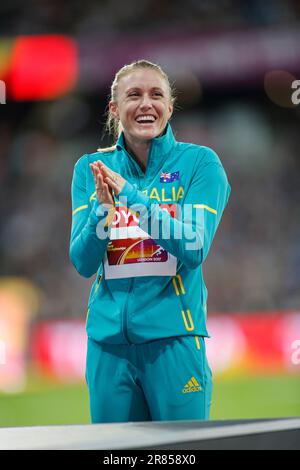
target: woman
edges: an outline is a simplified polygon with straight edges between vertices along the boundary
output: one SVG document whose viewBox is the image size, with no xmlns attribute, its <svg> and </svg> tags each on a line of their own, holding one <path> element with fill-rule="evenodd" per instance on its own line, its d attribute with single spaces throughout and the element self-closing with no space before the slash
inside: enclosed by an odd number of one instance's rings
<svg viewBox="0 0 300 470">
<path fill-rule="evenodd" d="M 218 156 L 209 148 L 175 140 L 169 121 L 173 113 L 174 96 L 167 76 L 158 65 L 142 60 L 123 67 L 117 74 L 112 85 L 108 124 L 118 132 L 116 145 L 92 154 L 83 155 L 75 165 L 72 186 L 73 215 L 70 248 L 70 257 L 77 271 L 86 278 L 98 272 L 90 293 L 86 326 L 88 338 L 86 377 L 89 391 L 92 423 L 159 420 L 208 419 L 211 400 L 212 380 L 205 353 L 207 291 L 202 276 L 202 267 L 229 196 L 230 187 Z"/>
</svg>

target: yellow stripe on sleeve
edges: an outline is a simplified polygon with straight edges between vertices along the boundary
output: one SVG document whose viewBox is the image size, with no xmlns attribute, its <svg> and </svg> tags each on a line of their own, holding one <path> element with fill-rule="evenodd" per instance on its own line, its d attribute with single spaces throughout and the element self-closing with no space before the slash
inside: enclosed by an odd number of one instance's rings
<svg viewBox="0 0 300 470">
<path fill-rule="evenodd" d="M 73 211 L 72 215 L 74 215 L 78 212 L 80 211 L 88 208 L 88 205 L 83 205 L 79 207 Z"/>
<path fill-rule="evenodd" d="M 197 349 L 201 350 L 200 349 L 200 344 L 198 336 L 195 336 L 195 338 Z"/>
<path fill-rule="evenodd" d="M 182 310 L 182 315 L 187 332 L 188 331 L 192 331 L 194 330 L 194 326 L 192 317 L 190 311 L 191 310 L 186 310 L 190 324 L 188 324 L 184 310 Z"/>
<path fill-rule="evenodd" d="M 90 203 L 92 200 L 96 200 L 96 191 L 90 196 L 89 201 Z"/>
<path fill-rule="evenodd" d="M 206 205 L 202 204 L 194 204 L 193 207 L 196 208 L 202 208 L 208 210 L 210 212 L 215 213 L 213 214 L 217 215 L 217 211 L 214 209 Z"/>
</svg>

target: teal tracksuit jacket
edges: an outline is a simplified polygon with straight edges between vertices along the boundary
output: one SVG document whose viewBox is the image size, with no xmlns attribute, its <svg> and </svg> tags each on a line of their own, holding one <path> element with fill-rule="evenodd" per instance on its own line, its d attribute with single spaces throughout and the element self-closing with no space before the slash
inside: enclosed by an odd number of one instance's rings
<svg viewBox="0 0 300 470">
<path fill-rule="evenodd" d="M 204 337 L 208 335 L 206 324 L 207 291 L 202 274 L 202 268 L 229 196 L 230 188 L 223 168 L 217 155 L 209 148 L 176 141 L 169 123 L 164 134 L 152 140 L 145 174 L 126 150 L 122 133 L 114 151 L 83 155 L 76 163 L 72 183 L 72 200 L 73 210 L 70 249 L 70 257 L 78 272 L 87 278 L 97 273 L 89 298 L 86 328 L 88 337 L 86 379 L 89 389 L 91 418 L 93 423 L 161 420 L 208 419 L 212 394 L 211 371 L 207 361 Z M 115 200 L 115 208 L 109 213 L 97 200 L 94 180 L 89 164 L 99 159 L 126 179 L 126 184 Z"/>
<path fill-rule="evenodd" d="M 208 253 L 230 193 L 230 187 L 223 167 L 216 153 L 208 147 L 176 141 L 169 123 L 164 134 L 152 140 L 145 174 L 126 149 L 124 143 L 124 134 L 120 135 L 114 150 L 83 155 L 75 165 L 72 184 L 72 224 L 70 246 L 70 257 L 77 271 L 85 278 L 97 274 L 89 296 L 86 328 L 88 337 L 101 343 L 112 344 L 139 344 L 163 338 L 186 336 L 209 336 L 206 325 L 207 292 L 202 273 L 202 265 Z M 99 159 L 114 171 L 122 175 L 127 181 L 119 196 L 115 196 L 117 213 L 113 223 L 107 229 L 107 236 L 99 236 L 108 214 L 96 197 L 94 180 L 89 164 Z M 151 239 L 143 237 L 151 222 L 156 229 Z M 166 237 L 162 235 L 164 229 L 170 234 Z M 188 242 L 197 248 L 189 249 Z M 181 209 L 183 217 L 178 218 Z"/>
</svg>

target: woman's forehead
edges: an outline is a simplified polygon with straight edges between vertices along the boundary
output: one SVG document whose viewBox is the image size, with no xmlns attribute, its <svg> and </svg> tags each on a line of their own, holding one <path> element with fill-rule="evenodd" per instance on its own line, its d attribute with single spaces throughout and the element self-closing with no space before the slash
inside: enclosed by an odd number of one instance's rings
<svg viewBox="0 0 300 470">
<path fill-rule="evenodd" d="M 149 69 L 138 69 L 130 72 L 120 79 L 119 86 L 119 91 L 125 91 L 131 88 L 158 88 L 167 89 L 168 87 L 166 80 L 164 78 L 158 71 Z"/>
</svg>

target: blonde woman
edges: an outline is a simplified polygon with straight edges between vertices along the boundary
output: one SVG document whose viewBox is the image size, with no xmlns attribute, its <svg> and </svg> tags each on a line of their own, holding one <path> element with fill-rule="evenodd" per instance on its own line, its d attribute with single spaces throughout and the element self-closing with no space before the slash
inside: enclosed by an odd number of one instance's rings
<svg viewBox="0 0 300 470">
<path fill-rule="evenodd" d="M 116 145 L 81 157 L 75 165 L 72 186 L 72 200 L 73 210 L 70 249 L 70 257 L 77 271 L 86 278 L 97 273 L 89 298 L 86 329 L 88 338 L 86 376 L 89 392 L 92 423 L 162 420 L 208 419 L 211 404 L 212 378 L 205 351 L 207 290 L 202 275 L 202 268 L 229 196 L 230 186 L 219 158 L 211 148 L 176 141 L 169 121 L 173 112 L 174 96 L 166 73 L 157 65 L 144 59 L 125 66 L 116 74 L 111 89 L 108 125 L 117 138 Z"/>
</svg>

